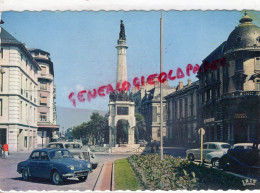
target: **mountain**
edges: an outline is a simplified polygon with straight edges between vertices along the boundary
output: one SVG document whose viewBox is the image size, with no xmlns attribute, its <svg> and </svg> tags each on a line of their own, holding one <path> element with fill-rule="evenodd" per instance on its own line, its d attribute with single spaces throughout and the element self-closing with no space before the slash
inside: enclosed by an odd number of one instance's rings
<svg viewBox="0 0 260 193">
<path fill-rule="evenodd" d="M 57 112 L 57 124 L 60 125 L 60 131 L 63 131 L 63 127 L 66 131 L 66 129 L 73 127 L 71 126 L 76 126 L 84 122 L 86 122 L 90 120 L 90 115 L 94 112 L 98 112 L 99 114 L 104 116 L 107 112 L 105 111 L 96 110 L 88 109 L 73 108 L 61 107 L 57 106 L 56 108 Z"/>
</svg>

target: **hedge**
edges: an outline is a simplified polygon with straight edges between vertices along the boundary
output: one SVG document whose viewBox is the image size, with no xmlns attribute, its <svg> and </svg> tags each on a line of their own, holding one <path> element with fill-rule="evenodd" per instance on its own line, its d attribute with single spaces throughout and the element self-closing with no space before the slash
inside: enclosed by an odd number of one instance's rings
<svg viewBox="0 0 260 193">
<path fill-rule="evenodd" d="M 238 177 L 231 175 L 215 169 L 206 167 L 202 165 L 198 165 L 192 162 L 171 156 L 164 155 L 163 161 L 160 160 L 159 154 L 148 154 L 146 155 L 133 155 L 128 158 L 130 164 L 143 187 L 148 190 L 177 190 L 181 189 L 192 190 L 210 189 L 215 190 L 220 189 L 224 190 L 233 189 L 237 189 L 241 190 L 245 189 L 242 183 L 242 179 Z"/>
</svg>

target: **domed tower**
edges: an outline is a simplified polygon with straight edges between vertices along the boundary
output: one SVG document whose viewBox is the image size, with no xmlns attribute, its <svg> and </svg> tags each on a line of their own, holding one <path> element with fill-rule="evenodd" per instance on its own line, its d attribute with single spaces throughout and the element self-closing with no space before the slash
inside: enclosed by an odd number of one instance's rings
<svg viewBox="0 0 260 193">
<path fill-rule="evenodd" d="M 260 112 L 260 107 L 259 103 L 260 95 L 260 28 L 253 23 L 253 19 L 245 11 L 244 16 L 239 20 L 240 24 L 231 32 L 226 42 L 224 42 L 203 60 L 198 76 L 200 84 L 200 110 L 200 124 L 206 131 L 205 141 L 225 141 L 231 143 L 253 142 L 256 138 L 260 138 L 260 124 L 259 120 Z"/>
<path fill-rule="evenodd" d="M 257 78 L 260 71 L 260 28 L 253 23 L 252 24 L 253 19 L 248 16 L 246 11 L 244 15 L 245 16 L 240 19 L 240 23 L 230 34 L 226 43 L 224 54 L 226 58 L 228 58 L 230 65 L 229 69 L 231 77 L 230 83 L 228 91 L 230 92 L 237 91 L 256 91 L 260 89 L 259 85 L 260 83 Z"/>
</svg>

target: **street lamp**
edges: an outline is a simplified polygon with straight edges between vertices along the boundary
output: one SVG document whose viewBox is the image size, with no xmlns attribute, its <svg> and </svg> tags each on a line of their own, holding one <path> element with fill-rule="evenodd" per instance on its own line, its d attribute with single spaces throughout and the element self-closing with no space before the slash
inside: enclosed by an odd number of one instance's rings
<svg viewBox="0 0 260 193">
<path fill-rule="evenodd" d="M 163 109 L 162 104 L 163 106 L 162 99 L 162 84 L 160 80 L 160 157 L 162 161 L 163 159 Z M 161 10 L 160 27 L 160 75 L 163 71 L 163 23 L 162 12 Z"/>
</svg>

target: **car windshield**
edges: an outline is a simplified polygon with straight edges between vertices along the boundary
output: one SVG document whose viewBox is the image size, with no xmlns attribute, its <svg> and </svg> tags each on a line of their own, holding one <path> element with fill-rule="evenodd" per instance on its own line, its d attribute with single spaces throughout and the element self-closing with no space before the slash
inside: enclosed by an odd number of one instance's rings
<svg viewBox="0 0 260 193">
<path fill-rule="evenodd" d="M 229 149 L 230 147 L 230 145 L 228 144 L 222 144 L 221 147 L 223 149 Z"/>
<path fill-rule="evenodd" d="M 65 150 L 58 150 L 54 151 L 51 151 L 49 155 L 50 159 L 56 159 L 69 158 L 73 158 L 73 156 L 69 151 Z"/>
<path fill-rule="evenodd" d="M 68 149 L 80 149 L 80 144 L 65 144 L 65 148 Z"/>
</svg>

